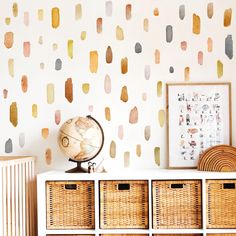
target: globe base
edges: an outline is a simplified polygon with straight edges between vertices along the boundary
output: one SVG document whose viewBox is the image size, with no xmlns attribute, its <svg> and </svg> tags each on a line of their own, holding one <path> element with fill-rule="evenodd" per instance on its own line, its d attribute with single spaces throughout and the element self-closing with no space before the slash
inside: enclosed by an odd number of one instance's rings
<svg viewBox="0 0 236 236">
<path fill-rule="evenodd" d="M 64 172 L 69 173 L 88 173 L 88 170 L 87 169 L 82 167 L 81 164 L 81 162 L 77 162 L 77 166 L 74 168 L 70 169 Z"/>
</svg>

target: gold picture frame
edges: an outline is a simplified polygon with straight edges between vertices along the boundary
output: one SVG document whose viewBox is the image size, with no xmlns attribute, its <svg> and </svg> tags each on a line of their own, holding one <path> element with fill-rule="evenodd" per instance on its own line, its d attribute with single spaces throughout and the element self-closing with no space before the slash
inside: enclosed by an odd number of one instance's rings
<svg viewBox="0 0 236 236">
<path fill-rule="evenodd" d="M 231 82 L 213 83 L 208 83 L 166 83 L 166 102 L 167 124 L 167 146 L 168 168 L 174 168 L 178 169 L 185 168 L 196 168 L 199 157 L 203 151 L 212 146 L 219 144 L 226 144 L 231 145 L 232 140 L 231 98 Z"/>
</svg>

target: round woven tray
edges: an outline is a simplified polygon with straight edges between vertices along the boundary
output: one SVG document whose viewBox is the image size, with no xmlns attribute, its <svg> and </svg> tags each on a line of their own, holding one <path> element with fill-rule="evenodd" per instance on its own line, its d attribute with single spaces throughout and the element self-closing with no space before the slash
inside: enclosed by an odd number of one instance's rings
<svg viewBox="0 0 236 236">
<path fill-rule="evenodd" d="M 236 148 L 228 145 L 219 145 L 208 148 L 201 156 L 200 156 L 197 169 L 201 171 L 212 171 L 225 172 L 229 172 L 236 171 Z"/>
</svg>

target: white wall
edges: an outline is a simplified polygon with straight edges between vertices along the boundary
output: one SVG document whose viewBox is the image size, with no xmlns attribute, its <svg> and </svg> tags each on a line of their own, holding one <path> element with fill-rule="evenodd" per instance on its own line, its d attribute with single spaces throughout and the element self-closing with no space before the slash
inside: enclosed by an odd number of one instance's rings
<svg viewBox="0 0 236 236">
<path fill-rule="evenodd" d="M 13 16 L 13 5 L 11 1 L 4 0 L 1 4 L 0 13 L 0 32 L 1 36 L 0 51 L 0 127 L 1 131 L 0 142 L 0 149 L 1 155 L 33 155 L 38 157 L 38 165 L 40 171 L 51 169 L 66 169 L 69 165 L 66 159 L 59 149 L 56 140 L 58 130 L 61 124 L 70 117 L 83 116 L 90 114 L 100 122 L 104 130 L 105 136 L 105 145 L 100 155 L 95 161 L 104 158 L 115 167 L 124 167 L 124 153 L 130 152 L 130 168 L 159 168 L 154 159 L 154 147 L 160 147 L 161 160 L 160 167 L 166 167 L 166 124 L 161 128 L 158 120 L 158 114 L 159 110 L 165 109 L 165 82 L 185 82 L 184 72 L 186 67 L 190 68 L 190 82 L 232 82 L 232 135 L 233 145 L 236 145 L 235 128 L 235 112 L 236 108 L 235 89 L 235 54 L 231 60 L 225 55 L 225 39 L 228 35 L 232 36 L 235 49 L 236 4 L 235 0 L 213 1 L 202 0 L 198 1 L 181 0 L 169 1 L 164 0 L 126 1 L 49 1 L 41 0 L 29 1 L 17 0 L 18 15 Z M 9 120 L 9 112 L 11 103 L 16 101 L 18 110 L 18 123 L 15 128 Z M 89 57 L 90 51 L 98 51 L 98 69 L 96 73 L 91 73 L 89 66 Z M 65 97 L 65 82 L 68 78 L 72 78 L 73 84 L 73 102 L 69 103 Z M 60 24 L 58 28 L 53 28 L 51 24 L 51 9 L 57 6 L 60 10 Z M 50 82 L 55 86 L 55 98 L 52 104 L 47 103 L 47 86 Z M 200 34 L 194 34 L 192 30 L 193 24 L 193 13 L 201 18 Z M 8 48 L 4 45 L 4 36 L 6 32 L 14 32 L 14 42 L 12 47 Z M 138 110 L 139 118 L 136 124 L 129 124 L 129 112 L 136 106 Z M 231 25 L 224 27 L 224 10 L 232 8 L 232 14 Z M 171 43 L 166 42 L 166 25 L 171 25 L 173 29 L 173 39 Z M 120 101 L 121 87 L 127 86 L 129 98 L 127 102 Z M 107 74 L 111 79 L 111 93 L 107 94 L 104 89 L 104 79 Z M 121 59 L 128 57 L 128 71 L 125 75 L 121 73 Z M 31 50 L 29 58 L 23 55 L 23 42 L 30 42 Z M 67 56 L 67 44 L 68 40 L 73 40 L 74 44 L 72 59 Z M 111 64 L 106 64 L 106 50 L 109 45 L 112 49 L 113 59 Z M 24 74 L 28 79 L 28 92 L 23 92 L 21 86 L 21 79 Z M 81 4 L 82 10 L 82 19 L 75 19 L 75 4 Z M 217 63 L 219 59 L 224 65 L 223 77 L 218 78 L 217 71 Z M 122 27 L 124 34 L 124 40 L 116 40 L 116 26 Z M 109 153 L 111 141 L 116 142 L 116 157 L 112 159 Z M 8 69 L 8 59 L 14 59 L 14 75 L 10 75 Z M 151 138 L 147 141 L 144 137 L 144 130 L 146 126 L 151 126 Z M 127 21 L 125 11 L 127 3 L 132 5 L 131 18 Z M 211 19 L 207 16 L 207 5 L 212 2 L 214 13 Z M 157 81 L 163 82 L 162 97 L 157 96 Z M 185 5 L 185 16 L 182 21 L 179 17 L 179 5 Z M 103 23 L 101 33 L 97 33 L 96 22 L 101 16 Z M 106 2 L 112 2 L 112 16 L 106 15 Z M 90 90 L 88 94 L 84 94 L 82 90 L 82 83 L 90 83 Z M 47 149 L 51 149 L 52 157 L 48 164 L 45 160 L 45 153 Z M 55 121 L 55 113 L 58 109 L 61 113 L 61 123 L 57 125 Z M 118 128 L 121 124 L 124 128 L 124 139 L 119 139 L 118 134 Z M 62 62 L 62 70 L 55 70 L 55 62 L 59 57 Z M 210 36 L 213 42 L 213 51 L 209 52 L 207 46 L 207 40 Z M 49 135 L 45 140 L 40 133 L 43 128 L 49 128 Z M 111 120 L 107 121 L 105 117 L 105 107 L 110 107 Z M 138 41 L 143 46 L 140 54 L 135 53 L 135 45 Z M 198 64 L 198 51 L 203 51 L 203 65 Z M 144 31 L 143 22 L 145 18 L 150 22 L 148 32 Z M 160 63 L 155 63 L 155 50 L 160 51 Z M 37 117 L 32 116 L 32 104 L 37 104 Z M 145 66 L 150 67 L 150 79 L 145 78 Z M 181 41 L 186 41 L 188 46 L 185 52 L 180 47 Z M 140 143 L 142 152 L 139 158 L 136 154 L 136 147 Z M 81 40 L 80 36 L 82 31 L 86 31 L 87 35 L 86 40 Z M 38 19 L 38 9 L 43 11 L 43 20 Z M 160 11 L 158 17 L 153 14 L 155 7 Z M 7 141 L 12 143 L 12 149 L 8 146 L 6 151 L 5 145 Z M 8 97 L 4 98 L 3 93 L 4 89 L 8 90 Z M 10 25 L 5 24 L 6 17 L 10 17 Z M 28 13 L 29 19 L 28 25 L 24 20 Z M 174 73 L 168 72 L 172 65 Z M 146 101 L 143 100 L 143 94 L 146 94 Z M 21 136 L 21 145 L 18 143 Z M 22 136 L 25 141 L 22 144 Z"/>
</svg>

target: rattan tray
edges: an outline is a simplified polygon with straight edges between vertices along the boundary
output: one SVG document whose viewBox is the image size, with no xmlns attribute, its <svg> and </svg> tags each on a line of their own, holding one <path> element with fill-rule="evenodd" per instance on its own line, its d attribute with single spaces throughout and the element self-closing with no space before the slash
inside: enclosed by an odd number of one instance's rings
<svg viewBox="0 0 236 236">
<path fill-rule="evenodd" d="M 236 171 L 236 148 L 228 145 L 219 145 L 208 148 L 200 157 L 198 163 L 198 170 L 203 171 L 212 171 L 225 172 Z"/>
</svg>

